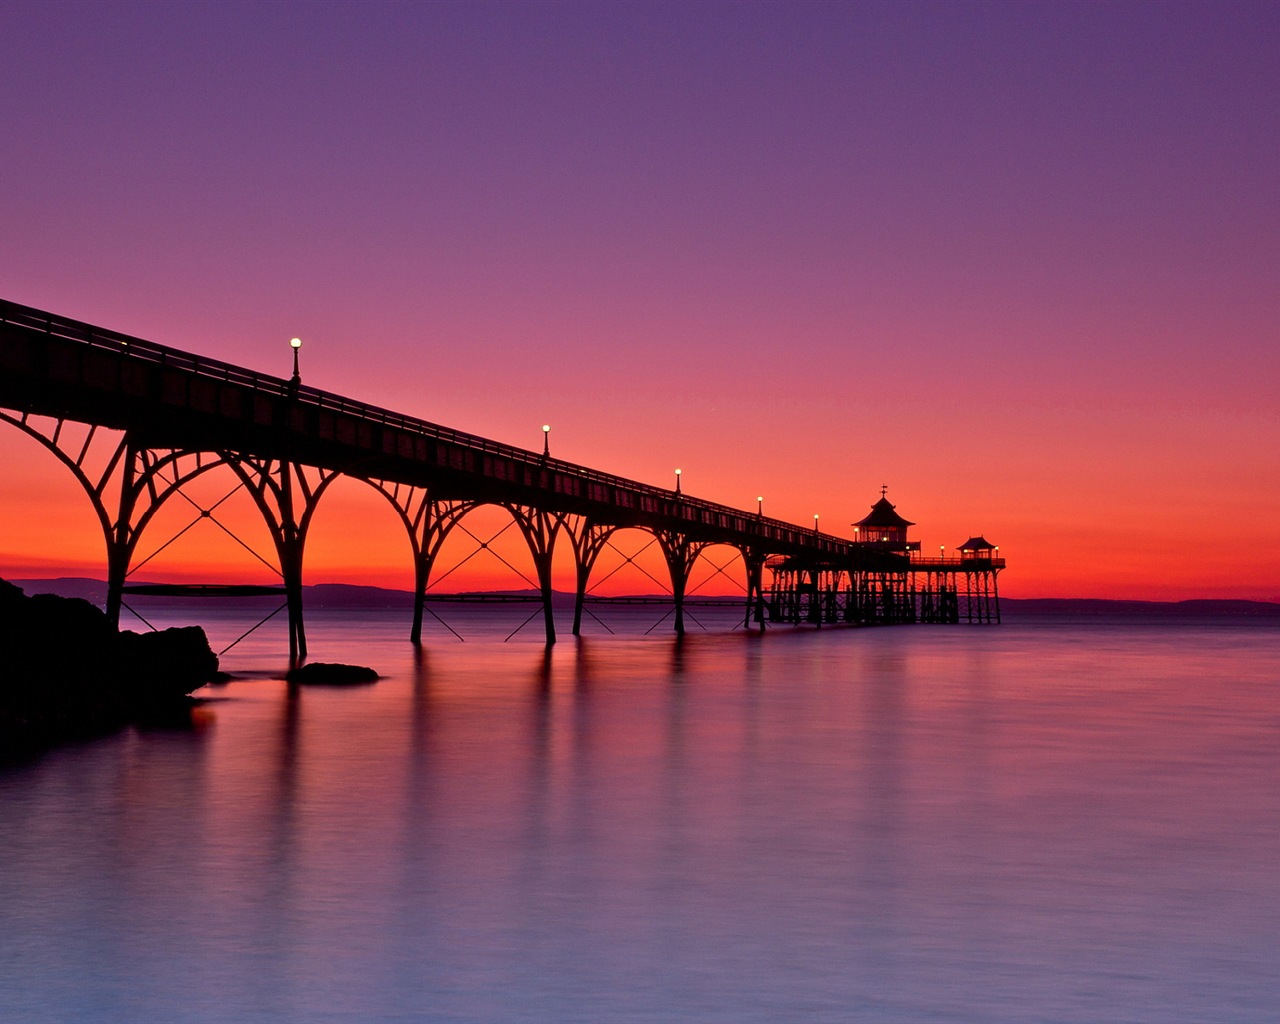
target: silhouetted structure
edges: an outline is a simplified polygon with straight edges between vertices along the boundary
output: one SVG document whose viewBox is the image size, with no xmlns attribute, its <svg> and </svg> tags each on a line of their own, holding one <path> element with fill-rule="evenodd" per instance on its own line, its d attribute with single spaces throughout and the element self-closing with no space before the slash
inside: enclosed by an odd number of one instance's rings
<svg viewBox="0 0 1280 1024">
<path fill-rule="evenodd" d="M 880 500 L 872 506 L 870 514 L 856 523 L 853 550 L 848 558 L 822 559 L 772 556 L 765 563 L 772 573 L 767 602 L 771 621 L 815 624 L 996 623 L 1000 621 L 997 574 L 1005 565 L 995 546 L 978 536 L 965 542 L 956 556 L 922 557 L 919 542 L 908 540 L 908 528 L 914 524 L 899 515 L 883 487 Z"/>
<path fill-rule="evenodd" d="M 294 376 L 282 379 L 0 300 L 0 417 L 45 445 L 76 476 L 94 506 L 107 544 L 108 617 L 117 623 L 139 539 L 160 507 L 195 478 L 218 466 L 230 470 L 253 499 L 273 538 L 281 585 L 253 591 L 281 593 L 287 605 L 291 654 L 306 656 L 302 595 L 303 550 L 309 526 L 326 488 L 341 475 L 361 480 L 388 499 L 408 532 L 415 568 L 415 605 L 411 640 L 420 641 L 425 599 L 433 565 L 445 539 L 466 515 L 482 504 L 498 505 L 509 512 L 528 545 L 542 602 L 547 642 L 555 642 L 551 579 L 553 545 L 566 536 L 572 548 L 577 583 L 573 633 L 579 633 L 590 574 L 615 531 L 635 527 L 655 536 L 670 574 L 675 630 L 683 634 L 685 593 L 691 569 L 706 547 L 723 544 L 738 549 L 745 565 L 747 621 L 837 621 L 842 586 L 844 622 L 999 621 L 993 576 L 1004 563 L 994 556 L 927 567 L 904 537 L 907 524 L 884 498 L 857 527 L 866 532 L 852 543 L 817 531 L 774 519 L 690 497 L 679 488 L 662 489 L 550 457 L 546 427 L 542 453 L 517 448 L 301 385 L 294 339 Z M 959 581 L 977 572 L 990 584 L 983 613 L 952 612 L 945 601 L 959 599 Z M 939 590 L 922 617 L 916 583 L 921 573 Z M 63 429 L 68 421 L 89 425 L 88 435 L 71 442 Z M 106 447 L 105 470 L 91 470 L 90 448 Z M 766 611 L 765 564 L 774 571 Z"/>
</svg>

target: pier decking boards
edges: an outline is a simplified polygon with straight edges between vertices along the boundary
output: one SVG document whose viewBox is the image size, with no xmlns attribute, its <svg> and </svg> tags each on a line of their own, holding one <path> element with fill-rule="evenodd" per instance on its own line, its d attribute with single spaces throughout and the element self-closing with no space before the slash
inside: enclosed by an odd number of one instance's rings
<svg viewBox="0 0 1280 1024">
<path fill-rule="evenodd" d="M 338 477 L 358 478 L 378 490 L 396 509 L 410 537 L 416 571 L 412 640 L 419 641 L 432 568 L 444 539 L 467 514 L 483 504 L 508 510 L 529 547 L 548 642 L 555 642 L 551 579 L 552 555 L 557 542 L 571 544 L 577 581 L 573 631 L 579 633 L 592 569 L 615 531 L 635 528 L 655 536 L 670 576 L 674 629 L 682 634 L 689 572 L 705 548 L 724 544 L 740 551 L 745 568 L 744 623 L 999 622 L 996 576 L 1005 565 L 995 550 L 922 560 L 915 545 L 889 532 L 854 541 L 550 457 L 304 385 L 10 302 L 0 301 L 0 418 L 40 441 L 76 475 L 97 512 L 107 546 L 107 613 L 117 622 L 139 538 L 159 506 L 196 477 L 216 467 L 232 472 L 253 499 L 271 533 L 289 619 L 291 654 L 306 656 L 301 557 L 312 516 L 327 487 Z M 91 474 L 89 452 L 93 445 L 106 451 L 106 473 Z M 89 424 L 89 435 L 70 442 L 62 433 L 66 421 Z"/>
</svg>

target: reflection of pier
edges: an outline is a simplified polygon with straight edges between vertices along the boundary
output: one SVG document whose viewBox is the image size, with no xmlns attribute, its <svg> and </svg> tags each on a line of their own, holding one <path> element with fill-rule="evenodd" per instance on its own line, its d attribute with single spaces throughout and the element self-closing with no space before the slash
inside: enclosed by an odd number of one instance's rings
<svg viewBox="0 0 1280 1024">
<path fill-rule="evenodd" d="M 506 510 L 528 547 L 532 585 L 539 594 L 548 642 L 555 641 L 551 566 L 557 541 L 570 545 L 576 584 L 573 632 L 579 633 L 593 569 L 620 530 L 649 533 L 667 572 L 675 631 L 684 633 L 684 612 L 691 571 L 701 558 L 728 576 L 705 552 L 722 546 L 741 559 L 746 619 L 797 622 L 999 621 L 994 575 L 1004 565 L 994 551 L 926 565 L 913 546 L 869 526 L 853 542 L 779 520 L 688 496 L 679 488 L 660 488 L 559 460 L 541 452 L 516 448 L 303 385 L 296 369 L 292 380 L 281 379 L 12 303 L 0 302 L 0 418 L 42 443 L 76 477 L 94 507 L 107 548 L 107 614 L 117 622 L 143 533 L 166 501 L 178 496 L 195 508 L 196 519 L 214 519 L 217 506 L 201 507 L 185 489 L 194 479 L 216 469 L 250 496 L 272 536 L 275 564 L 255 553 L 279 577 L 294 655 L 307 654 L 302 605 L 303 554 L 309 525 L 327 488 L 342 476 L 367 483 L 391 504 L 408 534 L 415 571 L 414 641 L 419 640 L 432 572 L 445 539 L 476 509 L 489 504 Z"/>
</svg>

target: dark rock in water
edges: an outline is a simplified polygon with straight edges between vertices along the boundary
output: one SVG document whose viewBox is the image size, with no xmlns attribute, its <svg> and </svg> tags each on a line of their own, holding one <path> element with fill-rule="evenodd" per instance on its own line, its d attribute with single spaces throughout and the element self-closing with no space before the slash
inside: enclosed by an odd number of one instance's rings
<svg viewBox="0 0 1280 1024">
<path fill-rule="evenodd" d="M 0 579 L 0 763 L 26 759 L 54 743 L 103 735 L 144 718 L 165 717 L 190 705 L 189 693 L 213 679 L 219 665 L 201 628 L 187 627 L 148 634 L 117 633 L 101 610 L 84 600 L 46 595 L 25 596 L 21 589 Z"/>
<path fill-rule="evenodd" d="M 289 682 L 299 684 L 354 685 L 372 683 L 379 679 L 378 673 L 371 668 L 346 664 L 315 662 L 290 670 L 286 677 Z"/>
<path fill-rule="evenodd" d="M 214 679 L 218 671 L 218 662 L 208 643 L 205 633 L 199 626 L 173 628 L 144 634 L 123 631 L 118 634 L 116 653 L 116 674 L 123 691 L 136 705 L 151 706 L 184 697 Z"/>
</svg>

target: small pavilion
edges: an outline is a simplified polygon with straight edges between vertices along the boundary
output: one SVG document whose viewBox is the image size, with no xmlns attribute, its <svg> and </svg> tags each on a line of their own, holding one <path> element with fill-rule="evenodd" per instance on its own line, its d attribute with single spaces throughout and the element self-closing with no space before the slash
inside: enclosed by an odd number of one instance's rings
<svg viewBox="0 0 1280 1024">
<path fill-rule="evenodd" d="M 990 562 L 999 548 L 986 540 L 983 536 L 979 536 L 970 538 L 958 547 L 962 561 L 983 561 Z"/>
<path fill-rule="evenodd" d="M 898 514 L 895 506 L 887 500 L 887 484 L 882 489 L 881 499 L 872 506 L 869 514 L 861 520 L 852 524 L 855 528 L 855 543 L 874 545 L 880 550 L 897 551 L 919 550 L 919 541 L 907 541 L 907 529 L 915 524 Z"/>
</svg>

